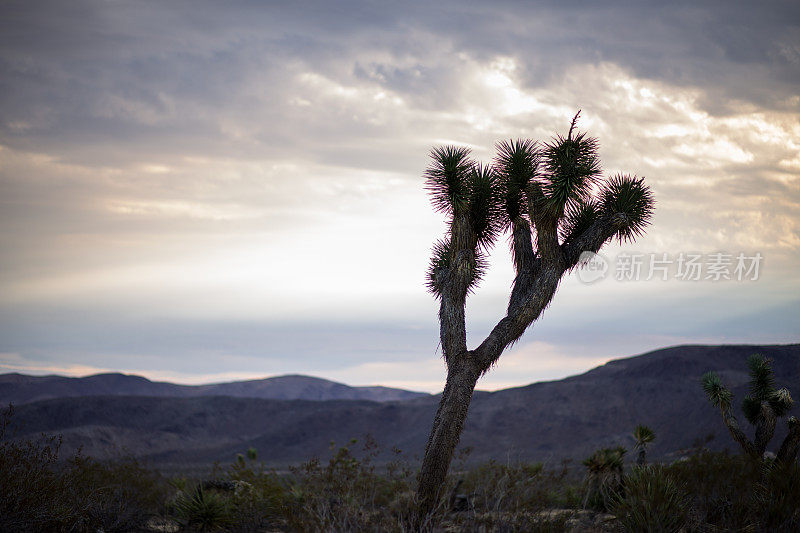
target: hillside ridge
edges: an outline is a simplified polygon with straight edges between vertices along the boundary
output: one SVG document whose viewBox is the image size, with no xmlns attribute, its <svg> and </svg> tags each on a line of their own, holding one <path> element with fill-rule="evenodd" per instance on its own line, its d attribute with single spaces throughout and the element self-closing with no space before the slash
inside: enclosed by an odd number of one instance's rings
<svg viewBox="0 0 800 533">
<path fill-rule="evenodd" d="M 13 403 L 17 405 L 50 399 L 74 397 L 116 395 L 169 397 L 228 396 L 270 399 L 301 399 L 322 401 L 341 399 L 380 401 L 392 401 L 425 397 L 427 393 L 380 386 L 352 386 L 321 378 L 296 374 L 290 374 L 259 379 L 221 382 L 201 385 L 186 385 L 160 381 L 153 381 L 141 375 L 110 372 L 80 377 L 73 377 L 54 375 L 36 376 L 14 373 L 0 375 L 0 404 Z"/>
<path fill-rule="evenodd" d="M 735 395 L 735 411 L 746 432 L 753 433 L 738 408 L 747 390 L 747 357 L 756 351 L 772 359 L 777 385 L 788 388 L 795 398 L 800 397 L 800 344 L 783 345 L 684 345 L 613 360 L 580 375 L 492 392 L 475 393 L 459 446 L 472 449 L 470 460 L 515 460 L 557 462 L 564 458 L 580 461 L 598 447 L 633 445 L 631 434 L 637 424 L 649 425 L 657 435 L 649 450 L 653 458 L 674 458 L 712 434 L 709 448 L 737 450 L 717 412 L 707 401 L 700 385 L 700 375 L 709 370 L 716 370 Z M 423 395 L 412 399 L 377 402 L 358 398 L 329 400 L 246 398 L 228 394 L 175 397 L 107 395 L 103 396 L 56 398 L 19 405 L 14 419 L 21 435 L 36 436 L 42 432 L 63 434 L 65 451 L 82 448 L 87 455 L 112 458 L 121 451 L 162 464 L 210 464 L 214 461 L 230 461 L 240 452 L 254 446 L 267 465 L 289 465 L 330 454 L 330 441 L 343 444 L 372 434 L 383 451 L 378 460 L 391 461 L 393 446 L 403 450 L 408 458 L 421 457 L 440 395 Z M 786 432 L 785 422 L 779 422 L 772 444 L 781 442 Z"/>
</svg>

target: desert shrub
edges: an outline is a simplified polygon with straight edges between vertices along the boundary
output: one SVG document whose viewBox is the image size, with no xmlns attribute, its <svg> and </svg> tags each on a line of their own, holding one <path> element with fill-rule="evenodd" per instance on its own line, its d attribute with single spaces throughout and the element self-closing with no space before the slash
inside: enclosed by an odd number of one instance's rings
<svg viewBox="0 0 800 533">
<path fill-rule="evenodd" d="M 330 458 L 325 462 L 315 459 L 290 469 L 290 473 L 280 475 L 257 461 L 257 452 L 251 448 L 247 454 L 239 454 L 229 469 L 215 468 L 211 479 L 198 484 L 177 477 L 171 482 L 179 492 L 171 507 L 171 514 L 184 527 L 199 529 L 222 528 L 226 531 L 404 531 L 409 529 L 415 517 L 416 502 L 412 484 L 415 473 L 405 462 L 399 459 L 400 451 L 395 449 L 396 458 L 379 473 L 372 462 L 378 452 L 374 441 L 368 437 L 358 451 L 354 451 L 355 439 L 346 447 L 336 447 L 332 442 Z M 431 520 L 422 525 L 422 531 L 431 530 Z"/>
<path fill-rule="evenodd" d="M 167 496 L 167 486 L 163 479 L 156 471 L 149 469 L 134 458 L 124 458 L 111 461 L 98 461 L 78 455 L 69 459 L 61 471 L 64 488 L 61 498 L 65 505 L 79 513 L 77 529 L 95 532 L 101 530 L 106 532 L 119 531 L 129 531 L 143 527 L 149 518 L 161 512 Z"/>
<path fill-rule="evenodd" d="M 77 454 L 64 460 L 59 457 L 61 437 L 42 435 L 38 438 L 12 439 L 9 431 L 14 409 L 10 406 L 0 414 L 0 523 L 0 531 L 129 531 L 142 527 L 149 517 L 160 512 L 166 497 L 166 485 L 161 477 L 135 460 L 127 458 L 114 461 L 96 461 Z"/>
<path fill-rule="evenodd" d="M 290 469 L 291 475 L 281 476 L 254 461 L 255 454 L 239 455 L 227 474 L 228 478 L 246 484 L 247 489 L 230 494 L 231 522 L 225 527 L 237 531 L 273 530 L 298 531 L 405 531 L 415 528 L 424 531 L 440 530 L 545 531 L 561 531 L 571 516 L 569 511 L 553 515 L 543 510 L 552 506 L 564 507 L 566 501 L 574 508 L 581 502 L 576 484 L 563 482 L 567 472 L 566 465 L 553 472 L 546 471 L 541 464 L 501 464 L 494 462 L 462 472 L 461 479 L 451 478 L 438 507 L 420 523 L 416 521 L 415 470 L 400 458 L 400 451 L 395 449 L 396 458 L 379 471 L 372 462 L 378 451 L 373 440 L 367 439 L 359 451 L 354 440 L 346 447 L 331 446 L 331 457 L 325 462 L 315 459 Z M 452 495 L 465 493 L 470 497 L 469 512 L 451 513 Z"/>
<path fill-rule="evenodd" d="M 75 513 L 64 505 L 60 497 L 64 487 L 63 480 L 56 470 L 56 463 L 60 446 L 60 439 L 53 437 L 43 437 L 40 439 L 28 440 L 21 442 L 0 442 L 0 527 L 0 531 L 36 531 L 57 530 L 76 521 Z"/>
<path fill-rule="evenodd" d="M 201 485 L 197 485 L 193 490 L 178 493 L 174 503 L 174 515 L 179 524 L 187 528 L 204 530 L 217 530 L 225 528 L 233 523 L 231 502 L 229 497 L 212 490 L 204 490 Z"/>
<path fill-rule="evenodd" d="M 765 465 L 762 479 L 756 487 L 753 498 L 754 521 L 767 531 L 784 532 L 793 532 L 800 531 L 800 464 L 796 462 L 787 465 L 769 463 Z"/>
<path fill-rule="evenodd" d="M 625 532 L 676 532 L 686 527 L 690 519 L 689 506 L 689 497 L 685 488 L 679 483 L 660 465 L 634 468 L 633 472 L 623 478 L 624 491 L 613 496 L 610 503 L 610 511 L 616 516 L 618 526 Z"/>
<path fill-rule="evenodd" d="M 737 531 L 745 529 L 752 521 L 752 513 L 751 509 L 753 490 L 761 478 L 761 464 L 746 456 L 732 455 L 725 453 L 702 451 L 667 467 L 666 471 L 680 484 L 690 489 L 692 508 L 699 522 L 724 530 Z"/>
<path fill-rule="evenodd" d="M 377 473 L 372 461 L 377 454 L 377 446 L 372 438 L 367 438 L 362 448 L 362 456 L 357 458 L 348 446 L 337 448 L 332 442 L 331 449 L 333 453 L 326 465 L 315 459 L 291 470 L 290 488 L 286 516 L 289 527 L 297 530 L 376 531 L 396 529 L 398 521 L 411 519 L 411 502 L 397 502 L 398 496 L 410 491 L 409 470 L 396 468 L 383 475 Z M 395 514 L 385 512 L 386 509 L 393 509 Z M 352 440 L 350 446 L 356 445 L 358 441 Z"/>
<path fill-rule="evenodd" d="M 477 512 L 499 511 L 512 512 L 535 512 L 548 507 L 573 507 L 579 505 L 579 498 L 574 487 L 566 481 L 567 470 L 565 465 L 558 471 L 546 471 L 541 463 L 512 463 L 504 464 L 493 461 L 473 468 L 463 475 L 463 483 L 459 488 L 460 493 L 467 497 L 469 506 Z"/>
<path fill-rule="evenodd" d="M 549 513 L 544 512 L 536 513 L 520 511 L 521 512 L 495 512 L 477 513 L 472 517 L 448 524 L 447 530 L 464 531 L 484 531 L 498 533 L 526 533 L 530 532 L 545 533 L 561 533 L 565 531 L 571 531 L 571 522 L 574 522 L 573 512 Z"/>
<path fill-rule="evenodd" d="M 265 529 L 277 527 L 282 521 L 290 500 L 290 496 L 287 484 L 274 470 L 268 469 L 261 463 L 256 461 L 257 455 L 255 448 L 250 448 L 245 456 L 240 454 L 234 464 L 230 467 L 227 477 L 235 485 L 230 495 L 231 519 L 236 531 L 260 531 Z"/>
<path fill-rule="evenodd" d="M 715 452 L 703 451 L 664 468 L 672 477 L 689 489 L 692 510 L 698 522 L 708 528 L 727 531 L 796 531 L 800 529 L 800 468 L 796 462 L 788 465 L 780 465 L 771 461 L 757 460 L 745 455 L 731 455 L 726 452 Z"/>
</svg>

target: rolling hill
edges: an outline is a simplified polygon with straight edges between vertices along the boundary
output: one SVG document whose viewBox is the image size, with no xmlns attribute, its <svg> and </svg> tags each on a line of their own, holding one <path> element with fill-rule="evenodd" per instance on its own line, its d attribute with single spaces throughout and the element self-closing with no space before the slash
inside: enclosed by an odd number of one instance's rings
<svg viewBox="0 0 800 533">
<path fill-rule="evenodd" d="M 658 435 L 650 450 L 653 457 L 674 458 L 703 437 L 714 435 L 709 447 L 736 449 L 716 410 L 708 404 L 698 383 L 702 373 L 715 369 L 735 393 L 738 404 L 745 393 L 747 380 L 746 357 L 756 351 L 773 359 L 777 383 L 800 397 L 800 345 L 740 346 L 680 346 L 615 360 L 577 376 L 489 393 L 476 391 L 460 445 L 472 447 L 471 460 L 514 459 L 559 462 L 562 458 L 581 459 L 600 446 L 632 445 L 631 431 L 636 424 L 648 424 Z M 126 396 L 67 397 L 19 405 L 14 420 L 19 436 L 32 436 L 43 432 L 63 434 L 65 452 L 81 446 L 88 455 L 112 456 L 127 452 L 163 465 L 193 465 L 232 460 L 236 453 L 254 445 L 265 462 L 274 465 L 295 463 L 327 454 L 330 441 L 341 443 L 370 433 L 384 450 L 383 459 L 389 459 L 393 445 L 405 451 L 409 459 L 422 454 L 439 397 L 426 395 L 401 401 L 329 400 L 325 401 L 285 400 L 222 396 L 161 397 Z M 787 430 L 780 422 L 771 448 L 777 447 Z"/>
<path fill-rule="evenodd" d="M 141 396 L 164 397 L 226 396 L 249 398 L 292 400 L 296 399 L 321 401 L 345 399 L 349 400 L 394 401 L 427 396 L 429 394 L 379 386 L 363 387 L 354 387 L 319 378 L 299 375 L 288 375 L 262 379 L 192 386 L 161 382 L 154 382 L 140 376 L 116 373 L 100 374 L 79 378 L 59 376 L 33 376 L 14 373 L 0 375 L 0 405 L 11 403 L 18 405 L 47 399 L 92 396 Z"/>
</svg>

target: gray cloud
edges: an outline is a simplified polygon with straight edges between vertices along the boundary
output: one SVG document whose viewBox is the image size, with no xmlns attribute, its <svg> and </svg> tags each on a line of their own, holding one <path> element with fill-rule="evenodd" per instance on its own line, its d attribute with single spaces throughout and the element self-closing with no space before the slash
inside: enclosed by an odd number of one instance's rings
<svg viewBox="0 0 800 533">
<path fill-rule="evenodd" d="M 707 108 L 718 113 L 734 98 L 761 106 L 786 108 L 799 83 L 797 7 L 791 2 L 774 2 L 769 6 L 722 3 L 630 5 L 609 3 L 573 6 L 568 3 L 539 4 L 395 5 L 313 3 L 223 6 L 213 3 L 156 5 L 52 2 L 48 3 L 5 3 L 0 50 L 2 78 L 2 143 L 24 150 L 43 146 L 79 161 L 134 158 L 137 152 L 212 153 L 234 157 L 278 154 L 305 144 L 311 157 L 329 158 L 316 147 L 330 142 L 330 119 L 345 127 L 354 142 L 389 136 L 393 130 L 377 128 L 329 110 L 308 115 L 285 104 L 297 91 L 295 76 L 305 70 L 318 72 L 344 84 L 369 81 L 410 99 L 418 109 L 450 110 L 459 101 L 461 52 L 483 61 L 499 54 L 517 58 L 528 88 L 546 85 L 563 74 L 565 68 L 578 63 L 615 62 L 640 77 L 704 89 Z M 224 122 L 233 122 L 250 129 L 250 142 L 242 142 L 224 131 Z M 125 141 L 128 154 L 116 145 Z"/>
<path fill-rule="evenodd" d="M 4 2 L 0 9 L 0 311 L 5 317 L 0 351 L 45 363 L 68 359 L 97 367 L 134 368 L 135 355 L 186 373 L 194 355 L 208 348 L 202 372 L 212 373 L 221 354 L 241 371 L 263 356 L 262 373 L 302 360 L 309 370 L 380 361 L 429 357 L 436 346 L 435 304 L 424 295 L 422 277 L 428 247 L 441 230 L 441 221 L 431 213 L 418 180 L 432 143 L 467 142 L 486 160 L 496 139 L 521 135 L 544 139 L 565 128 L 575 110 L 582 107 L 585 127 L 600 138 L 606 169 L 646 174 L 659 201 L 655 224 L 638 250 L 764 251 L 770 260 L 764 283 L 745 291 L 701 285 L 676 300 L 665 287 L 645 288 L 649 301 L 633 295 L 606 296 L 583 309 L 581 295 L 565 290 L 564 309 L 589 317 L 579 343 L 570 317 L 552 308 L 531 337 L 579 354 L 604 341 L 609 356 L 689 339 L 755 340 L 760 328 L 780 340 L 796 340 L 796 325 L 781 314 L 796 308 L 797 277 L 792 269 L 800 244 L 800 201 L 797 118 L 800 107 L 800 13 L 795 1 L 747 5 L 736 3 L 518 2 L 376 3 L 56 2 Z M 475 301 L 471 332 L 478 337 L 502 310 L 509 265 L 500 265 Z M 736 317 L 726 311 L 752 298 L 759 310 Z M 634 340 L 624 340 L 632 326 L 623 317 L 641 317 Z M 334 326 L 319 317 L 326 313 L 347 324 Z M 395 355 L 383 353 L 385 346 L 399 346 Z M 622 307 L 608 312 L 609 300 Z"/>
</svg>

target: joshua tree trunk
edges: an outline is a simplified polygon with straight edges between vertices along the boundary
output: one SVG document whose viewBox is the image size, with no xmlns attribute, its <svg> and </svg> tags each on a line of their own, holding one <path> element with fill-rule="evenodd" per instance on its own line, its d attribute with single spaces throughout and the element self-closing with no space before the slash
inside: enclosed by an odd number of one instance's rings
<svg viewBox="0 0 800 533">
<path fill-rule="evenodd" d="M 429 438 L 418 481 L 419 519 L 423 520 L 436 506 L 454 452 L 466 419 L 473 391 L 479 377 L 489 370 L 508 346 L 518 340 L 549 304 L 563 276 L 578 264 L 583 252 L 597 252 L 609 239 L 633 240 L 649 222 L 653 200 L 642 179 L 619 175 L 601 184 L 596 141 L 580 133 L 572 136 L 577 114 L 567 137 L 558 137 L 540 151 L 534 141 L 513 141 L 499 144 L 494 167 L 477 165 L 469 157 L 469 150 L 459 147 L 444 147 L 431 150 L 432 164 L 426 171 L 426 186 L 432 195 L 434 208 L 449 215 L 447 236 L 435 245 L 428 274 L 428 288 L 439 300 L 440 341 L 448 372 L 447 380 Z M 465 314 L 466 299 L 486 268 L 485 253 L 500 233 L 510 229 L 513 260 L 516 273 L 506 314 L 474 351 L 467 348 Z M 543 172 L 537 171 L 541 156 L 545 167 Z M 595 186 L 601 186 L 596 198 Z"/>
<path fill-rule="evenodd" d="M 470 368 L 449 369 L 446 385 L 434 420 L 422 466 L 419 481 L 418 495 L 420 506 L 426 513 L 436 505 L 453 455 L 466 419 L 470 402 L 479 374 Z"/>
</svg>

